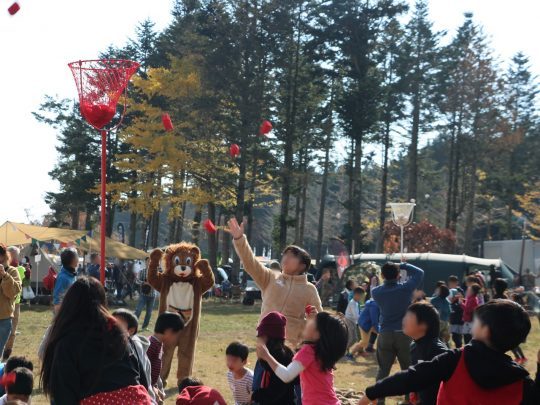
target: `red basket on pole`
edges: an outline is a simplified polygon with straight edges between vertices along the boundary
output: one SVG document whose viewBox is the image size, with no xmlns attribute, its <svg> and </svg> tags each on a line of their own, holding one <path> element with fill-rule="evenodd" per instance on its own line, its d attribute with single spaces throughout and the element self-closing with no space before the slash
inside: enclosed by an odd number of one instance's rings
<svg viewBox="0 0 540 405">
<path fill-rule="evenodd" d="M 101 204 L 100 247 L 101 262 L 100 267 L 100 278 L 103 285 L 105 282 L 105 261 L 106 255 L 105 246 L 106 224 L 106 180 L 107 130 L 103 128 L 111 122 L 116 113 L 117 104 L 123 92 L 127 92 L 127 87 L 130 79 L 139 67 L 139 63 L 127 60 L 107 59 L 100 60 L 89 60 L 72 62 L 68 64 L 75 80 L 79 96 L 80 112 L 87 122 L 101 132 L 101 144 L 102 148 L 101 165 Z M 121 124 L 126 108 L 126 97 L 125 99 L 122 113 L 117 124 L 108 130 L 117 128 Z"/>
</svg>

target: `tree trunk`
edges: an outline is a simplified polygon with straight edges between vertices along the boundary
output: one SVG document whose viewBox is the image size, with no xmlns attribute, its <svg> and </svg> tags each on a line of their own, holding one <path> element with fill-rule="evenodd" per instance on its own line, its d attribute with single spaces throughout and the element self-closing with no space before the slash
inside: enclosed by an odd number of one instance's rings
<svg viewBox="0 0 540 405">
<path fill-rule="evenodd" d="M 199 243 L 200 229 L 200 225 L 202 217 L 202 206 L 198 205 L 197 205 L 195 209 L 194 217 L 193 221 L 192 230 L 192 242 L 196 245 L 200 244 Z"/>
<path fill-rule="evenodd" d="M 214 233 L 208 233 L 208 250 L 209 254 L 208 259 L 212 268 L 215 269 L 217 266 L 217 235 Z M 215 223 L 216 223 L 216 207 L 214 203 L 208 203 L 208 219 Z"/>
<path fill-rule="evenodd" d="M 309 174 L 306 167 L 305 172 L 303 176 L 302 193 L 301 200 L 302 200 L 301 211 L 300 223 L 299 242 L 300 246 L 304 245 L 304 239 L 305 221 L 306 217 L 307 199 L 307 195 L 309 179 Z"/>
<path fill-rule="evenodd" d="M 349 157 L 348 166 L 348 198 L 347 202 L 348 218 L 348 224 L 350 233 L 349 238 L 350 245 L 352 246 L 353 232 L 352 234 L 353 222 L 353 202 L 355 197 L 354 192 L 355 175 L 354 164 L 355 148 L 356 144 L 354 140 L 351 140 L 351 149 Z"/>
<path fill-rule="evenodd" d="M 251 241 L 253 236 L 254 216 L 253 211 L 255 196 L 255 192 L 257 169 L 257 151 L 255 146 L 252 165 L 251 179 L 248 192 L 248 203 L 246 204 L 247 218 L 247 226 L 246 233 L 247 239 Z"/>
<path fill-rule="evenodd" d="M 458 201 L 460 173 L 459 173 L 461 157 L 461 149 L 462 129 L 463 111 L 463 107 L 461 107 L 459 114 L 457 126 L 456 140 L 455 145 L 455 155 L 453 173 L 452 199 L 451 204 L 452 207 L 450 225 L 449 229 L 456 233 L 457 229 L 457 223 L 459 215 Z"/>
<path fill-rule="evenodd" d="M 137 214 L 135 211 L 131 211 L 130 213 L 129 238 L 129 245 L 133 247 L 137 246 L 136 245 L 136 241 L 137 221 Z"/>
<path fill-rule="evenodd" d="M 350 247 L 352 253 L 357 253 L 352 251 L 353 246 L 356 251 L 362 247 L 362 239 L 361 235 L 362 227 L 361 221 L 362 193 L 362 168 L 361 164 L 362 152 L 362 135 L 355 139 L 354 170 L 353 190 L 352 211 L 352 236 L 351 241 L 354 241 L 354 245 Z"/>
<path fill-rule="evenodd" d="M 141 239 L 141 243 L 142 247 L 145 251 L 149 249 L 149 236 L 148 238 L 149 233 L 150 221 L 151 223 L 151 218 L 147 219 L 148 218 L 145 218 L 143 227 L 141 229 L 141 234 L 142 238 Z"/>
<path fill-rule="evenodd" d="M 239 177 L 237 191 L 236 205 L 236 209 L 235 216 L 240 224 L 243 220 L 245 203 L 246 173 L 246 160 L 245 154 L 240 155 L 239 172 Z M 234 285 L 239 282 L 239 278 L 240 262 L 238 255 L 235 254 L 233 257 L 233 263 L 231 275 L 231 281 Z M 247 139 L 247 133 L 245 133 L 243 139 Z M 247 131 L 247 128 L 244 129 Z"/>
<path fill-rule="evenodd" d="M 177 220 L 177 222 L 175 232 L 175 238 L 174 238 L 176 242 L 180 242 L 183 238 L 183 232 L 185 213 L 187 203 L 184 201 L 182 204 L 181 212 Z"/>
<path fill-rule="evenodd" d="M 152 222 L 151 231 L 151 244 L 153 248 L 155 248 L 159 246 L 159 239 L 160 217 L 161 209 L 156 209 L 153 214 L 151 224 Z"/>
<path fill-rule="evenodd" d="M 419 89 L 417 88 L 413 97 L 412 125 L 411 138 L 411 142 L 409 146 L 408 157 L 409 166 L 408 193 L 408 200 L 417 199 L 418 162 L 418 144 L 420 120 L 420 108 Z"/>
<path fill-rule="evenodd" d="M 383 162 L 381 186 L 381 198 L 379 216 L 379 235 L 377 245 L 377 252 L 380 253 L 383 251 L 384 236 L 384 230 L 386 219 L 387 191 L 388 193 L 388 166 L 390 142 L 390 125 L 391 127 L 390 119 L 387 119 L 386 121 L 383 139 Z"/>
<path fill-rule="evenodd" d="M 230 235 L 226 232 L 222 232 L 222 238 L 221 259 L 221 264 L 224 265 L 228 265 L 229 263 L 231 244 L 231 239 Z M 226 223 L 226 217 L 224 222 Z"/>
<path fill-rule="evenodd" d="M 300 235 L 301 209 L 301 203 L 302 187 L 303 189 L 302 182 L 302 177 L 301 172 L 302 168 L 300 165 L 297 175 L 297 181 L 295 197 L 295 231 L 294 244 L 299 245 L 300 243 Z"/>
<path fill-rule="evenodd" d="M 455 157 L 456 137 L 456 133 L 455 112 L 454 112 L 452 121 L 452 125 L 450 143 L 450 152 L 448 166 L 448 176 L 446 209 L 445 228 L 451 229 L 452 215 L 452 211 L 453 207 L 452 203 L 453 193 L 454 193 L 453 188 L 454 183 L 453 182 L 455 174 L 453 165 Z"/>
<path fill-rule="evenodd" d="M 321 196 L 319 212 L 319 216 L 317 234 L 316 259 L 316 263 L 319 264 L 322 257 L 322 246 L 323 238 L 325 213 L 327 193 L 327 189 L 330 161 L 329 156 L 332 143 L 332 133 L 333 129 L 332 120 L 332 107 L 328 119 L 328 123 L 326 131 L 325 154 L 323 168 L 323 172 L 321 188 Z"/>
<path fill-rule="evenodd" d="M 506 214 L 506 225 L 505 227 L 506 239 L 510 240 L 513 239 L 513 222 L 512 224 L 513 216 L 513 211 L 515 207 L 514 200 L 515 202 L 515 195 L 513 192 L 512 185 L 509 183 L 507 183 L 506 201 L 507 205 Z M 510 151 L 509 163 L 508 168 L 508 178 L 510 182 L 512 182 L 514 178 L 515 163 L 513 157 L 514 156 L 513 151 Z"/>
<path fill-rule="evenodd" d="M 78 208 L 73 208 L 70 210 L 71 222 L 71 228 L 77 230 L 79 229 L 79 214 L 80 212 Z"/>
<path fill-rule="evenodd" d="M 473 157 L 472 161 L 472 165 L 470 175 L 470 189 L 468 197 L 466 201 L 466 217 L 464 233 L 464 250 L 466 254 L 470 255 L 474 255 L 473 240 L 474 223 L 475 207 L 476 198 L 477 180 L 476 172 L 477 166 L 477 159 Z"/>
<path fill-rule="evenodd" d="M 174 239 L 177 225 L 177 218 L 173 218 L 173 219 L 169 221 L 169 225 L 168 240 L 169 243 L 174 243 Z"/>
<path fill-rule="evenodd" d="M 92 230 L 92 216 L 94 213 L 92 212 L 87 210 L 86 212 L 85 223 L 85 230 L 90 231 Z M 132 246 L 134 246 L 133 244 Z"/>
<path fill-rule="evenodd" d="M 294 61 L 291 61 L 291 67 L 294 62 L 292 77 L 289 82 L 288 97 L 288 109 L 284 150 L 284 166 L 282 172 L 282 198 L 279 222 L 279 251 L 283 250 L 287 243 L 288 214 L 290 198 L 290 186 L 292 179 L 291 172 L 293 168 L 293 148 L 296 126 L 297 103 L 298 93 L 298 82 L 300 59 L 300 29 L 298 29 L 297 36 L 295 43 L 295 48 Z M 301 13 L 298 13 L 297 23 L 300 21 Z"/>
</svg>

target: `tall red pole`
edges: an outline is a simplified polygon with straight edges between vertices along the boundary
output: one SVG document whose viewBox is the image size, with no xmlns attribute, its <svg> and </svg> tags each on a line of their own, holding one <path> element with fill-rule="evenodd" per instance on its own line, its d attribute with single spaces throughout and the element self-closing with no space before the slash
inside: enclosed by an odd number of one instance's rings
<svg viewBox="0 0 540 405">
<path fill-rule="evenodd" d="M 106 255 L 105 246 L 106 224 L 106 169 L 107 147 L 107 134 L 106 130 L 101 130 L 101 146 L 102 150 L 101 157 L 101 212 L 100 235 L 100 280 L 103 285 L 105 285 L 105 261 Z"/>
</svg>

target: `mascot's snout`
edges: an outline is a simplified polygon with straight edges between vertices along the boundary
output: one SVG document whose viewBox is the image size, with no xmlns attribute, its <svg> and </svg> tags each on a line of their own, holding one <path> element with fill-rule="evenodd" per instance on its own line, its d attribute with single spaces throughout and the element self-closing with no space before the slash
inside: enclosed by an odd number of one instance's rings
<svg viewBox="0 0 540 405">
<path fill-rule="evenodd" d="M 177 265 L 174 267 L 174 274 L 180 277 L 187 277 L 191 274 L 192 270 L 191 266 Z"/>
</svg>

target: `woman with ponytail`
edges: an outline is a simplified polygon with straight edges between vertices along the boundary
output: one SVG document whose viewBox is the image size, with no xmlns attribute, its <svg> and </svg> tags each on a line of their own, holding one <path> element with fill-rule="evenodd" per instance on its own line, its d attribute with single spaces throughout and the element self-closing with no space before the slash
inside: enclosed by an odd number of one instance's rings
<svg viewBox="0 0 540 405">
<path fill-rule="evenodd" d="M 105 290 L 98 280 L 91 277 L 81 277 L 68 290 L 51 327 L 50 333 L 46 341 L 41 376 L 41 383 L 44 393 L 56 404 L 69 404 L 126 403 L 142 405 L 148 405 L 152 403 L 147 391 L 140 383 L 141 374 L 144 373 L 128 341 L 128 334 L 121 329 L 107 309 Z"/>
</svg>

